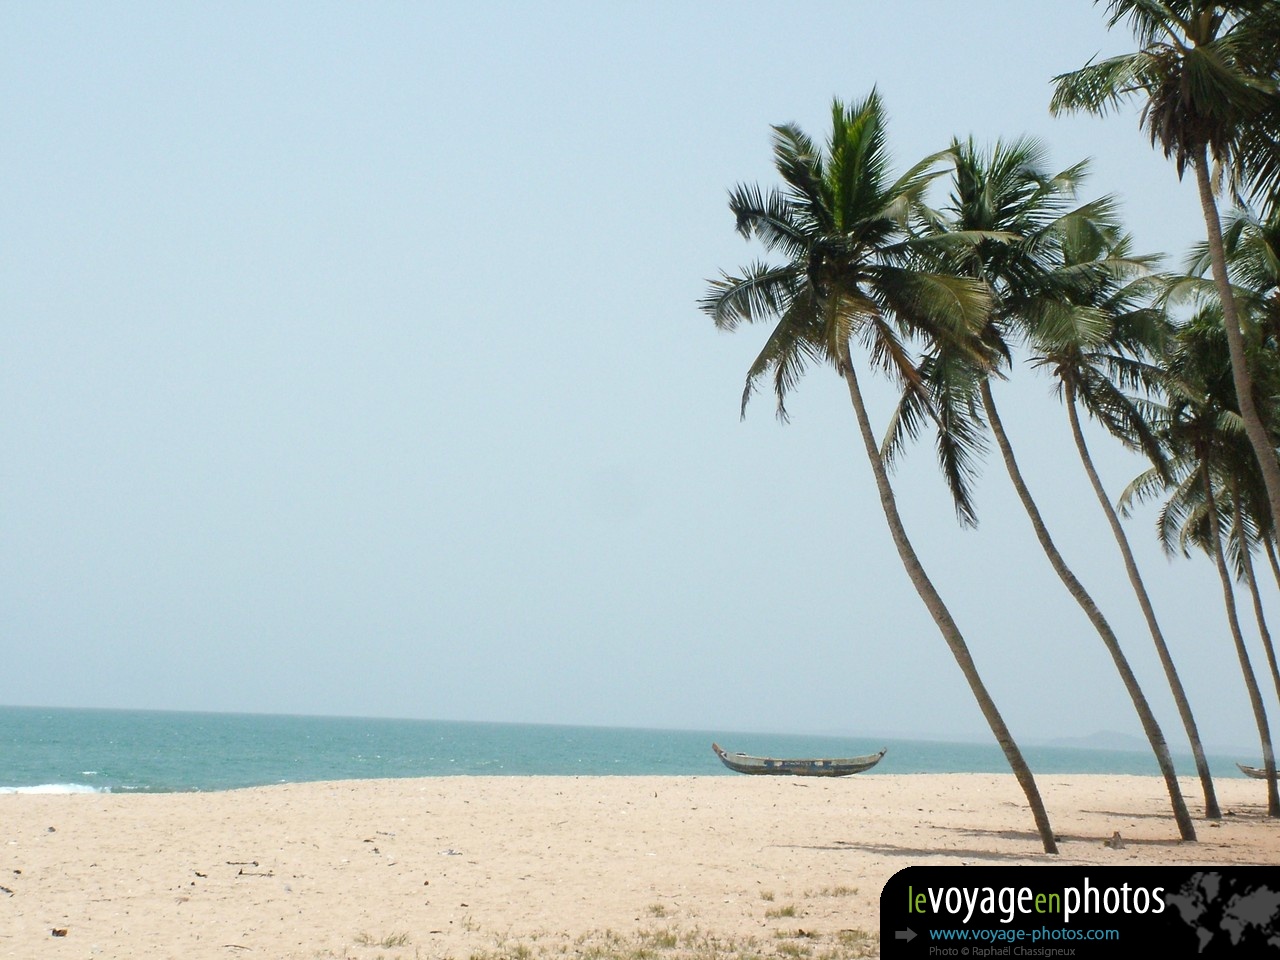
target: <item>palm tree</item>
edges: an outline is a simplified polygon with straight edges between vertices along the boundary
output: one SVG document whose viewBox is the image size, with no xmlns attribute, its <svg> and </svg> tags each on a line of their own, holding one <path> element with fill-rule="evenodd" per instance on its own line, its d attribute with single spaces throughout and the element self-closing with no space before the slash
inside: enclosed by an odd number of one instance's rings
<svg viewBox="0 0 1280 960">
<path fill-rule="evenodd" d="M 1273 571 L 1280 570 L 1273 545 L 1275 530 L 1263 498 L 1259 499 L 1256 462 L 1246 461 L 1228 476 L 1233 509 L 1239 514 L 1234 523 L 1239 536 L 1231 545 L 1239 577 L 1244 580 L 1250 591 L 1264 652 L 1277 696 L 1280 697 L 1280 668 L 1271 633 L 1266 623 L 1261 594 L 1252 560 L 1252 550 L 1259 545 L 1269 558 Z"/>
<path fill-rule="evenodd" d="M 1170 454 L 1167 471 L 1148 470 L 1128 486 L 1121 499 L 1121 507 L 1127 514 L 1131 502 L 1169 494 L 1158 518 L 1158 533 L 1167 553 L 1177 549 L 1189 556 L 1188 545 L 1198 545 L 1210 555 L 1218 572 L 1228 624 L 1258 731 L 1268 780 L 1268 815 L 1280 817 L 1280 794 L 1277 790 L 1275 761 L 1265 708 L 1241 630 L 1223 540 L 1219 491 L 1227 488 L 1229 475 L 1238 467 L 1244 430 L 1234 402 L 1233 384 L 1220 317 L 1205 308 L 1180 329 L 1168 361 L 1166 385 L 1170 395 L 1159 429 Z M 1241 540 L 1242 511 L 1233 508 L 1232 540 Z"/>
<path fill-rule="evenodd" d="M 1011 333 L 1072 326 L 1096 339 L 1106 334 L 1107 321 L 1093 305 L 1072 303 L 1068 296 L 1095 267 L 1073 263 L 1054 270 L 1070 237 L 1095 244 L 1116 234 L 1109 203 L 1104 200 L 1072 208 L 1075 186 L 1085 171 L 1082 163 L 1053 177 L 1041 170 L 1042 150 L 1034 141 L 1022 140 L 1010 145 L 998 144 L 986 155 L 972 144 L 954 143 L 949 153 L 956 171 L 949 208 L 931 218 L 933 232 L 972 239 L 970 243 L 951 243 L 943 255 L 951 269 L 989 284 L 995 294 L 988 317 L 970 345 L 941 340 L 931 345 L 921 377 L 946 373 L 933 381 L 934 392 L 969 398 L 961 404 L 950 400 L 945 407 L 957 422 L 978 404 L 997 444 L 1008 474 L 1050 565 L 1100 636 L 1127 690 L 1163 775 L 1181 838 L 1194 841 L 1195 832 L 1163 734 L 1114 632 L 1097 605 L 1062 557 L 1026 484 L 996 405 L 990 382 L 997 363 L 1011 356 L 1006 341 Z M 967 491 L 953 486 L 959 510 L 967 499 Z M 949 444 L 940 442 L 939 450 L 945 454 Z M 974 362 L 974 357 L 986 357 L 990 362 Z M 964 472 L 948 469 L 948 477 Z M 923 422 L 917 415 L 906 422 Z"/>
<path fill-rule="evenodd" d="M 1205 223 L 1213 276 L 1220 297 L 1236 395 L 1247 436 L 1260 465 L 1273 517 L 1280 516 L 1280 460 L 1255 402 L 1240 323 L 1229 278 L 1210 162 L 1226 173 L 1233 186 L 1275 199 L 1280 193 L 1280 148 L 1275 143 L 1280 124 L 1280 86 L 1277 82 L 1277 53 L 1280 49 L 1280 15 L 1273 0 L 1107 0 L 1109 28 L 1127 19 L 1141 47 L 1138 52 L 1104 60 L 1058 77 L 1050 108 L 1054 113 L 1081 109 L 1102 115 L 1132 95 L 1146 96 L 1140 123 L 1175 163 L 1180 178 L 1188 165 L 1194 169 Z"/>
<path fill-rule="evenodd" d="M 919 270 L 914 262 L 919 244 L 908 235 L 907 222 L 932 176 L 929 159 L 891 181 L 882 102 L 874 91 L 866 100 L 848 105 L 834 102 L 832 136 L 824 152 L 794 125 L 774 126 L 774 161 L 785 187 L 763 191 L 757 186 L 738 186 L 729 194 L 739 233 L 782 255 L 781 263 L 760 262 L 713 282 L 701 305 L 721 329 L 733 330 L 744 321 L 773 323 L 773 330 L 747 376 L 742 400 L 743 410 L 762 378 L 771 375 L 780 417 L 785 418 L 785 399 L 810 363 L 831 363 L 845 382 L 892 539 L 910 579 L 945 640 L 1026 797 L 1045 852 L 1056 853 L 1056 843 L 1035 780 L 979 674 L 963 636 L 908 539 L 864 403 L 851 352 L 851 342 L 856 336 L 869 352 L 870 359 L 893 375 L 910 380 L 915 376 L 905 338 L 921 333 L 940 341 L 965 339 L 987 310 L 987 293 L 979 282 Z"/>
<path fill-rule="evenodd" d="M 1242 477 L 1240 472 L 1234 471 L 1227 475 L 1233 521 L 1232 552 L 1235 558 L 1239 578 L 1244 581 L 1250 592 L 1255 618 L 1264 653 L 1277 695 L 1280 696 L 1280 670 L 1271 633 L 1266 620 L 1261 595 L 1252 560 L 1252 551 L 1263 534 L 1254 524 L 1242 488 Z"/>
<path fill-rule="evenodd" d="M 1229 216 L 1223 233 L 1225 254 L 1237 283 L 1232 291 L 1239 311 L 1246 319 L 1246 354 L 1253 376 L 1256 403 L 1274 437 L 1280 424 L 1280 412 L 1275 408 L 1280 394 L 1280 209 L 1272 211 L 1269 221 L 1260 220 L 1250 209 L 1240 207 Z M 1239 577 L 1248 585 L 1273 682 L 1280 696 L 1280 668 L 1266 623 L 1252 563 L 1252 546 L 1262 543 L 1275 572 L 1280 576 L 1272 543 L 1276 530 L 1256 462 L 1239 450 L 1234 457 L 1234 466 L 1226 474 L 1224 496 L 1229 496 L 1233 511 L 1240 514 L 1234 524 L 1237 535 L 1228 545 Z M 1189 278 L 1171 288 L 1175 295 L 1185 286 L 1212 312 L 1220 308 L 1211 289 L 1202 289 L 1193 278 L 1210 271 L 1210 254 L 1204 244 L 1192 256 L 1188 265 Z"/>
<path fill-rule="evenodd" d="M 1059 311 L 1062 322 L 1041 324 L 1032 333 L 1033 365 L 1048 370 L 1055 379 L 1059 395 L 1064 399 L 1074 443 L 1089 481 L 1119 549 L 1133 591 L 1142 612 L 1187 735 L 1204 796 L 1206 819 L 1220 819 L 1221 813 L 1197 724 L 1125 531 L 1098 474 L 1081 427 L 1079 406 L 1129 447 L 1144 451 L 1162 471 L 1164 454 L 1147 421 L 1145 405 L 1125 391 L 1131 389 L 1149 395 L 1157 388 L 1161 370 L 1150 361 L 1162 351 L 1170 331 L 1165 312 L 1150 306 L 1155 281 L 1142 273 L 1147 263 L 1129 255 L 1129 239 L 1124 237 L 1108 248 L 1094 233 L 1064 237 L 1062 279 L 1071 281 L 1072 299 L 1083 311 L 1108 319 L 1105 333 L 1089 322 L 1073 322 L 1074 310 Z"/>
<path fill-rule="evenodd" d="M 1229 220 L 1223 234 L 1227 255 L 1238 282 L 1235 292 L 1238 306 L 1249 312 L 1266 348 L 1261 354 L 1270 362 L 1269 370 L 1275 373 L 1280 349 L 1280 205 L 1271 209 L 1269 219 L 1262 220 L 1246 209 L 1238 210 Z M 1280 567 L 1275 548 L 1278 529 L 1264 489 L 1261 496 L 1250 496 L 1248 503 L 1276 582 L 1280 587 Z M 1274 385 L 1263 390 L 1264 395 L 1275 397 L 1280 394 L 1280 388 Z M 1274 678 L 1280 688 L 1280 674 Z"/>
</svg>

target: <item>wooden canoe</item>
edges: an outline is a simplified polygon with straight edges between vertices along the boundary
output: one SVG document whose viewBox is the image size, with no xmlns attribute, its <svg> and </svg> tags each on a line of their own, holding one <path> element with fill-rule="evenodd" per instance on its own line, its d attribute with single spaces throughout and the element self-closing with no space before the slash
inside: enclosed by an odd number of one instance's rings
<svg viewBox="0 0 1280 960">
<path fill-rule="evenodd" d="M 862 772 L 876 765 L 884 755 L 887 748 L 877 753 L 859 757 L 832 759 L 780 759 L 755 757 L 740 753 L 729 754 L 717 744 L 713 742 L 712 749 L 727 768 L 740 773 L 755 775 L 776 775 L 842 777 Z"/>
<path fill-rule="evenodd" d="M 1261 768 L 1244 765 L 1237 762 L 1236 764 L 1240 771 L 1247 776 L 1257 779 L 1266 779 L 1267 775 L 1265 769 Z"/>
</svg>

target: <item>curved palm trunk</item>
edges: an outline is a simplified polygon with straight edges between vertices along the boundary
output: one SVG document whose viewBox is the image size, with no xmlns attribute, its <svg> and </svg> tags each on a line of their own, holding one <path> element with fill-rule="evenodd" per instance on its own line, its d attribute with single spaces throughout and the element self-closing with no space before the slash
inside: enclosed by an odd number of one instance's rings
<svg viewBox="0 0 1280 960">
<path fill-rule="evenodd" d="M 1205 818 L 1220 819 L 1221 813 L 1208 764 L 1187 696 L 1166 643 L 1125 533 L 1107 495 L 1091 459 L 1079 421 L 1074 384 L 1069 380 L 1064 384 L 1066 405 L 1075 444 L 1098 501 L 1109 523 L 1122 556 L 1129 579 L 1149 629 L 1191 747 L 1205 800 Z"/>
<path fill-rule="evenodd" d="M 1033 776 L 979 675 L 963 637 L 943 601 L 925 572 L 906 534 L 870 422 L 846 345 L 839 347 L 838 369 L 846 383 L 875 480 L 883 511 L 896 548 L 911 581 L 943 636 L 1027 799 L 1045 852 L 1058 853 L 1056 843 L 1048 817 Z"/>
<path fill-rule="evenodd" d="M 1266 658 L 1277 693 L 1280 696 L 1280 670 L 1278 666 L 1272 638 L 1266 622 L 1260 593 L 1256 579 L 1249 545 L 1241 538 L 1244 534 L 1244 525 L 1239 496 L 1239 487 L 1237 479 L 1232 477 L 1230 482 L 1234 508 L 1233 525 L 1238 547 L 1241 552 L 1241 562 L 1246 583 L 1250 591 L 1255 617 Z"/>
<path fill-rule="evenodd" d="M 1276 768 L 1267 719 L 1257 682 L 1244 641 L 1238 618 L 1232 585 L 1221 543 L 1220 524 L 1207 463 L 1201 469 L 1208 510 L 1213 556 L 1220 577 L 1228 621 L 1260 738 L 1268 786 L 1268 816 L 1280 818 L 1280 794 L 1277 790 Z"/>
<path fill-rule="evenodd" d="M 1209 177 L 1207 151 L 1203 146 L 1194 164 L 1204 218 L 1206 224 L 1211 270 L 1221 303 L 1237 401 L 1246 432 L 1260 468 L 1268 498 L 1272 517 L 1280 518 L 1280 465 L 1274 444 L 1254 402 L 1252 379 L 1247 366 L 1244 343 L 1233 293 L 1229 280 L 1218 211 Z"/>
<path fill-rule="evenodd" d="M 1043 549 L 1053 568 L 1068 591 L 1080 606 L 1100 636 L 1118 671 L 1136 710 L 1165 780 L 1176 822 L 1182 839 L 1193 842 L 1196 838 L 1194 826 L 1181 791 L 1165 739 L 1114 633 L 1088 593 L 1067 566 L 1050 537 L 1039 511 L 1021 475 L 994 403 L 989 380 L 984 378 L 980 387 L 984 408 L 1010 477 Z"/>
</svg>

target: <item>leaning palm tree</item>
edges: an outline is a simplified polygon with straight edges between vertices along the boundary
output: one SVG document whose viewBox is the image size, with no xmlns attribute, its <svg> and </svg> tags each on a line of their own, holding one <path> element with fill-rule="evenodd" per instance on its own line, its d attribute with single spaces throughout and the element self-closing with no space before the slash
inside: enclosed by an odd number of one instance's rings
<svg viewBox="0 0 1280 960">
<path fill-rule="evenodd" d="M 1275 690 L 1280 697 L 1280 669 L 1271 632 L 1267 622 L 1252 558 L 1253 551 L 1263 535 L 1254 518 L 1257 514 L 1250 510 L 1244 490 L 1246 475 L 1244 470 L 1237 469 L 1229 472 L 1226 477 L 1233 519 L 1230 551 L 1235 561 L 1238 578 L 1246 584 L 1251 597 L 1255 620 Z"/>
<path fill-rule="evenodd" d="M 1246 488 L 1253 486 L 1256 464 L 1236 420 L 1228 414 L 1218 426 L 1218 437 L 1212 448 L 1215 459 L 1209 466 L 1207 480 L 1198 473 L 1196 486 L 1169 498 L 1178 505 L 1162 514 L 1161 533 L 1167 552 L 1173 552 L 1175 544 L 1187 556 L 1193 546 L 1213 556 L 1216 548 L 1212 540 L 1217 530 L 1226 570 L 1249 591 L 1258 632 L 1276 692 L 1280 696 L 1280 669 L 1253 562 L 1253 553 L 1265 536 L 1257 520 L 1255 492 Z M 1220 528 L 1229 526 L 1225 536 Z M 1181 429 L 1189 430 L 1184 422 Z"/>
<path fill-rule="evenodd" d="M 1272 211 L 1269 220 L 1260 220 L 1250 209 L 1243 207 L 1229 215 L 1223 234 L 1226 258 L 1237 281 L 1233 293 L 1239 313 L 1246 318 L 1246 356 L 1253 375 L 1255 402 L 1274 438 L 1280 427 L 1280 286 L 1280 209 Z M 1257 462 L 1238 448 L 1232 458 L 1234 466 L 1224 470 L 1225 486 L 1221 499 L 1230 498 L 1235 534 L 1228 548 L 1238 575 L 1250 589 L 1259 630 L 1276 690 L 1280 695 L 1280 669 L 1263 610 L 1252 562 L 1252 549 L 1261 543 L 1275 572 L 1280 575 L 1272 545 L 1276 530 Z M 1205 304 L 1205 314 L 1212 317 L 1220 308 L 1213 286 L 1196 280 L 1210 270 L 1210 251 L 1202 244 L 1190 258 L 1187 277 L 1169 288 L 1172 296 L 1189 294 Z"/>
<path fill-rule="evenodd" d="M 1280 85 L 1277 81 L 1277 53 L 1280 49 L 1280 15 L 1273 0 L 1107 0 L 1108 27 L 1127 20 L 1142 48 L 1138 52 L 1107 59 L 1057 77 L 1051 111 L 1084 110 L 1102 115 L 1133 95 L 1146 98 L 1140 122 L 1168 158 L 1174 158 L 1179 178 L 1190 165 L 1195 174 L 1206 230 L 1214 280 L 1217 285 L 1242 421 L 1263 476 L 1273 517 L 1280 516 L 1280 460 L 1255 402 L 1241 328 L 1228 271 L 1214 186 L 1214 166 L 1226 174 L 1234 188 L 1275 199 L 1280 192 L 1280 149 L 1275 142 L 1280 125 Z"/>
<path fill-rule="evenodd" d="M 1083 163 L 1053 177 L 1041 170 L 1042 148 L 1024 139 L 1011 145 L 997 144 L 987 153 L 970 144 L 955 143 L 949 153 L 956 171 L 949 206 L 931 218 L 933 235 L 973 238 L 973 242 L 949 244 L 943 253 L 951 270 L 987 282 L 994 294 L 988 316 L 970 344 L 957 344 L 953 339 L 933 342 L 920 375 L 933 378 L 934 391 L 971 398 L 966 402 L 948 404 L 954 422 L 964 422 L 963 410 L 980 408 L 1038 541 L 1054 572 L 1098 633 L 1124 684 L 1165 780 L 1181 839 L 1195 840 L 1195 832 L 1164 735 L 1110 624 L 1058 550 L 1022 473 L 998 411 L 990 384 L 998 362 L 1009 358 L 1008 338 L 1048 328 L 1076 327 L 1079 334 L 1100 340 L 1109 323 L 1094 305 L 1072 302 L 1072 296 L 1099 266 L 1091 263 L 1063 264 L 1063 247 L 1073 238 L 1094 244 L 1110 240 L 1117 232 L 1107 200 L 1073 207 L 1075 186 L 1084 172 Z M 958 506 L 967 499 L 966 491 L 952 487 Z M 915 402 L 910 394 L 903 400 L 907 409 Z M 950 445 L 942 440 L 938 451 L 947 453 Z M 922 417 L 908 417 L 908 424 L 920 424 Z M 990 363 L 973 362 L 974 357 L 989 357 Z M 948 478 L 963 471 L 947 469 Z"/>
<path fill-rule="evenodd" d="M 1226 254 L 1236 281 L 1234 292 L 1238 308 L 1250 315 L 1261 348 L 1253 355 L 1263 361 L 1263 371 L 1272 375 L 1271 385 L 1260 389 L 1263 396 L 1280 397 L 1280 369 L 1280 258 L 1280 206 L 1276 206 L 1264 220 L 1247 208 L 1239 209 L 1229 216 L 1224 231 Z M 1277 526 L 1263 486 L 1259 493 L 1261 479 L 1255 470 L 1248 475 L 1255 477 L 1246 502 L 1278 586 L 1280 586 L 1280 565 L 1276 551 Z M 1208 271 L 1208 250 L 1199 252 L 1191 265 L 1192 272 L 1203 273 Z"/>
<path fill-rule="evenodd" d="M 1268 556 L 1273 572 L 1280 572 L 1274 547 L 1275 527 L 1265 503 L 1265 496 L 1260 496 L 1256 465 L 1251 459 L 1240 459 L 1228 476 L 1228 480 L 1233 509 L 1239 515 L 1234 518 L 1237 536 L 1229 546 L 1239 578 L 1244 581 L 1250 590 L 1256 621 L 1276 693 L 1280 698 L 1280 660 L 1277 656 L 1271 632 L 1266 621 L 1261 593 L 1252 559 L 1253 550 L 1259 548 Z"/>
<path fill-rule="evenodd" d="M 1087 312 L 1083 318 L 1071 310 L 1060 310 L 1060 322 L 1040 325 L 1031 332 L 1032 365 L 1049 371 L 1065 404 L 1074 443 L 1095 496 L 1111 530 L 1168 683 L 1192 751 L 1205 802 L 1205 818 L 1220 819 L 1221 813 L 1198 727 L 1127 536 L 1096 469 L 1081 424 L 1080 407 L 1127 446 L 1145 453 L 1161 472 L 1164 461 L 1163 450 L 1148 423 L 1148 406 L 1143 400 L 1157 390 L 1162 370 L 1153 362 L 1164 347 L 1170 332 L 1166 313 L 1152 305 L 1158 282 L 1145 274 L 1145 258 L 1130 257 L 1128 237 L 1108 247 L 1093 233 L 1065 236 L 1062 246 L 1062 265 L 1056 272 L 1070 282 L 1072 303 Z M 1087 321 L 1087 314 L 1107 319 L 1104 331 Z"/>
<path fill-rule="evenodd" d="M 1189 554 L 1188 545 L 1198 545 L 1211 556 L 1219 575 L 1227 620 L 1259 736 L 1268 782 L 1268 815 L 1280 817 L 1280 795 L 1268 719 L 1241 629 L 1223 541 L 1221 491 L 1229 486 L 1231 473 L 1237 468 L 1244 430 L 1236 407 L 1221 318 L 1203 309 L 1179 330 L 1175 347 L 1168 358 L 1166 385 L 1170 398 L 1157 427 L 1170 453 L 1166 471 L 1149 470 L 1130 484 L 1121 498 L 1121 509 L 1127 513 L 1131 503 L 1165 495 L 1167 500 L 1158 517 L 1157 530 L 1167 552 Z M 1240 540 L 1242 511 L 1233 508 L 1231 539 Z"/>
<path fill-rule="evenodd" d="M 740 234 L 781 255 L 781 263 L 760 262 L 713 282 L 701 305 L 720 329 L 733 330 L 744 322 L 767 322 L 774 327 L 747 376 L 742 411 L 763 378 L 771 377 L 780 417 L 786 418 L 785 399 L 809 364 L 830 363 L 845 382 L 893 542 L 909 577 L 948 646 L 1025 795 L 1045 852 L 1056 852 L 1056 843 L 1035 780 L 978 672 L 967 643 L 908 539 L 865 406 L 850 347 L 856 339 L 868 352 L 871 361 L 899 378 L 914 379 L 908 340 L 919 332 L 938 340 L 967 341 L 988 307 L 987 292 L 979 282 L 919 270 L 915 263 L 919 243 L 910 237 L 906 224 L 933 174 L 928 159 L 894 180 L 890 177 L 881 99 L 874 91 L 867 99 L 847 106 L 834 102 L 832 135 L 824 151 L 793 125 L 774 126 L 774 162 L 785 186 L 764 191 L 752 185 L 732 189 L 729 200 Z"/>
</svg>

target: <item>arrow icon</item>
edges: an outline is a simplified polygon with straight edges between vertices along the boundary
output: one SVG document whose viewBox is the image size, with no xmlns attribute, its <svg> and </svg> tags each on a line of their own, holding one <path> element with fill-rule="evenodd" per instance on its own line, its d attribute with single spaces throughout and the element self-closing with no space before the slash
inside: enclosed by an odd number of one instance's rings
<svg viewBox="0 0 1280 960">
<path fill-rule="evenodd" d="M 914 931 L 909 928 L 902 930 L 895 931 L 895 940 L 905 940 L 909 942 L 914 939 L 917 935 Z"/>
</svg>

